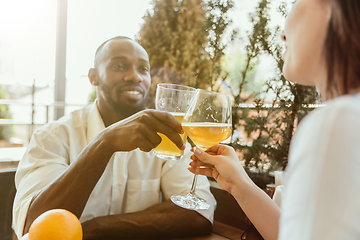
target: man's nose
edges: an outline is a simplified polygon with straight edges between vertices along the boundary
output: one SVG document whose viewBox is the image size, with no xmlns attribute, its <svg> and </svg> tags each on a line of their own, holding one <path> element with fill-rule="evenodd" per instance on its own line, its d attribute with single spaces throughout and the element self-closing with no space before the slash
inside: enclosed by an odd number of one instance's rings
<svg viewBox="0 0 360 240">
<path fill-rule="evenodd" d="M 143 79 L 142 76 L 138 73 L 136 69 L 134 69 L 129 73 L 130 74 L 123 79 L 126 81 L 140 82 L 144 80 Z"/>
</svg>

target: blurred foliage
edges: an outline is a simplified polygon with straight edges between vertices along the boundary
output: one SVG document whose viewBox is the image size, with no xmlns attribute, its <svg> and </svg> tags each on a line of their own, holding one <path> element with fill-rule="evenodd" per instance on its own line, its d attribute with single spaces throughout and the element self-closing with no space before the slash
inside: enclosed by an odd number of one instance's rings
<svg viewBox="0 0 360 240">
<path fill-rule="evenodd" d="M 207 40 L 208 42 L 206 50 L 208 54 L 210 62 L 210 90 L 218 90 L 214 88 L 218 80 L 223 80 L 223 81 L 227 78 L 227 74 L 221 74 L 225 72 L 222 69 L 222 59 L 225 54 L 225 50 L 230 43 L 234 41 L 237 35 L 237 30 L 233 30 L 229 40 L 226 44 L 224 37 L 225 33 L 232 21 L 228 16 L 228 11 L 234 7 L 234 2 L 231 0 L 226 1 L 222 0 L 209 0 L 206 5 L 207 17 L 205 22 L 202 26 L 202 28 L 207 34 Z"/>
<path fill-rule="evenodd" d="M 12 130 L 11 126 L 4 125 L 0 125 L 0 140 L 9 140 L 12 134 Z M 12 115 L 9 109 L 8 105 L 0 105 L 0 119 L 11 119 L 12 117 Z M 8 98 L 6 92 L 3 90 L 1 84 L 0 87 L 0 99 L 6 99 Z"/>
<path fill-rule="evenodd" d="M 150 59 L 152 82 L 149 97 L 149 107 L 153 106 L 153 102 L 157 83 L 162 82 L 167 82 L 186 85 L 199 88 L 210 89 L 214 86 L 214 81 L 217 80 L 221 73 L 220 63 L 226 46 L 223 42 L 223 37 L 228 26 L 232 22 L 227 18 L 227 13 L 233 6 L 233 0 L 211 0 L 207 1 L 199 0 L 152 0 L 153 9 L 149 10 L 144 17 L 145 21 L 137 37 L 137 41 L 147 50 Z"/>
<path fill-rule="evenodd" d="M 226 75 L 229 83 L 233 89 L 233 95 L 238 95 L 239 91 L 240 84 L 242 80 L 243 74 L 243 70 L 247 63 L 247 57 L 243 50 L 239 48 L 233 49 L 227 54 L 222 65 L 223 75 Z M 258 80 L 256 81 L 255 77 L 257 73 L 257 65 L 255 63 L 253 68 L 247 72 L 245 81 L 247 81 L 242 90 L 244 92 L 259 92 L 264 91 L 264 84 Z"/>
<path fill-rule="evenodd" d="M 234 4 L 232 0 L 152 0 L 153 8 L 145 13 L 144 22 L 136 39 L 147 51 L 150 59 L 152 82 L 150 92 L 148 96 L 148 107 L 153 107 L 156 85 L 160 82 L 167 82 L 186 85 L 199 88 L 220 91 L 221 85 L 225 82 L 234 98 L 233 113 L 233 130 L 239 130 L 243 135 L 239 136 L 235 135 L 230 144 L 238 151 L 240 160 L 244 160 L 246 169 L 254 169 L 260 173 L 286 168 L 290 142 L 297 124 L 302 117 L 312 110 L 311 104 L 320 102 L 320 98 L 315 88 L 303 86 L 287 81 L 281 71 L 284 63 L 282 59 L 283 45 L 280 41 L 280 26 L 270 27 L 270 0 L 259 0 L 256 9 L 250 16 L 252 27 L 246 38 L 245 50 L 225 55 L 225 49 L 237 38 L 237 31 L 233 31 L 230 37 L 226 40 L 225 34 L 232 22 L 228 15 L 229 10 L 233 8 Z M 273 59 L 276 75 L 261 85 L 254 81 L 260 57 L 265 55 L 269 56 Z M 282 2 L 278 8 L 279 15 L 287 16 L 286 3 Z M 89 99 L 94 100 L 95 90 Z"/>
<path fill-rule="evenodd" d="M 233 119 L 234 129 L 239 128 L 245 132 L 245 136 L 241 136 L 230 144 L 239 151 L 245 161 L 245 166 L 249 169 L 255 169 L 261 172 L 266 172 L 279 169 L 285 169 L 287 162 L 290 143 L 297 123 L 307 113 L 313 109 L 308 106 L 314 103 L 318 103 L 320 99 L 315 87 L 308 87 L 289 82 L 285 78 L 282 72 L 283 63 L 282 54 L 284 50 L 279 38 L 281 30 L 277 25 L 273 30 L 269 26 L 270 17 L 269 13 L 270 5 L 270 0 L 260 0 L 254 13 L 250 15 L 253 26 L 252 31 L 248 36 L 248 43 L 246 47 L 246 54 L 247 58 L 245 67 L 242 71 L 242 79 L 239 86 L 240 93 L 235 98 L 235 104 L 233 110 Z M 276 65 L 276 76 L 266 82 L 265 91 L 260 94 L 251 94 L 244 92 L 245 87 L 248 83 L 247 76 L 254 67 L 256 62 L 261 54 L 266 54 L 272 57 Z M 287 14 L 285 4 L 287 3 L 282 3 L 278 10 L 284 17 Z M 254 107 L 246 107 L 245 103 L 253 103 Z M 241 140 L 242 138 L 247 139 L 247 141 Z"/>
</svg>

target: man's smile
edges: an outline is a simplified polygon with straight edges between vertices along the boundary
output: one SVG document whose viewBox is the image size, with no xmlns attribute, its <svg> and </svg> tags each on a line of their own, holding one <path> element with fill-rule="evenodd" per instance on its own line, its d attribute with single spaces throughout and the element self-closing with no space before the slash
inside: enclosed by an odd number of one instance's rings
<svg viewBox="0 0 360 240">
<path fill-rule="evenodd" d="M 144 95 L 140 92 L 136 90 L 131 90 L 127 91 L 122 91 L 126 97 L 130 98 L 131 99 L 137 100 L 143 97 L 141 96 Z"/>
</svg>

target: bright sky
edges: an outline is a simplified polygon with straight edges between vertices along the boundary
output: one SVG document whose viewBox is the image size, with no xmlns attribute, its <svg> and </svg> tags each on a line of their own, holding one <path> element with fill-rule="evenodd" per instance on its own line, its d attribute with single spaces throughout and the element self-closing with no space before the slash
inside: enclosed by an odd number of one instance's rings
<svg viewBox="0 0 360 240">
<path fill-rule="evenodd" d="M 0 83 L 18 83 L 24 85 L 31 85 L 35 77 L 37 86 L 44 86 L 53 84 L 55 68 L 55 61 L 57 0 L 0 0 Z M 67 56 L 67 80 L 76 86 L 84 86 L 90 91 L 87 75 L 88 70 L 93 64 L 93 58 L 96 48 L 105 40 L 116 35 L 124 35 L 134 38 L 143 22 L 142 18 L 147 10 L 152 7 L 149 0 L 68 0 Z M 250 28 L 248 13 L 254 9 L 258 1 L 252 0 L 235 0 L 235 8 L 231 13 L 234 23 L 231 27 L 238 27 L 243 37 Z M 281 0 L 272 0 L 277 3 Z"/>
</svg>

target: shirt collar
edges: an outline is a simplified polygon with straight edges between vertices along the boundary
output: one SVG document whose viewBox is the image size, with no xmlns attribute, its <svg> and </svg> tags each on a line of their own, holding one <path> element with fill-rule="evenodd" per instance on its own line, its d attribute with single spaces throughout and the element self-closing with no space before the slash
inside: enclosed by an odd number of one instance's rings
<svg viewBox="0 0 360 240">
<path fill-rule="evenodd" d="M 102 118 L 99 112 L 97 105 L 97 100 L 95 100 L 95 101 L 91 107 L 88 115 L 87 124 L 87 143 L 90 143 L 99 133 L 100 132 L 105 129 L 105 126 Z"/>
</svg>

